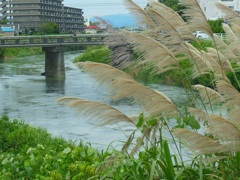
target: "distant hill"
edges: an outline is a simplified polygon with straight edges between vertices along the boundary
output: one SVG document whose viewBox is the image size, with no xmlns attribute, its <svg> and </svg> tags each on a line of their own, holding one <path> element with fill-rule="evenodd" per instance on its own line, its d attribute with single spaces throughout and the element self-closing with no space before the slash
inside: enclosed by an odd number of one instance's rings
<svg viewBox="0 0 240 180">
<path fill-rule="evenodd" d="M 131 26 L 135 26 L 137 25 L 137 21 L 132 15 L 128 14 L 113 14 L 115 15 L 110 15 L 99 17 L 105 20 L 111 24 L 115 27 L 121 27 L 125 26 L 126 27 Z M 93 18 L 89 20 L 92 22 L 94 22 L 98 21 L 97 19 Z"/>
</svg>

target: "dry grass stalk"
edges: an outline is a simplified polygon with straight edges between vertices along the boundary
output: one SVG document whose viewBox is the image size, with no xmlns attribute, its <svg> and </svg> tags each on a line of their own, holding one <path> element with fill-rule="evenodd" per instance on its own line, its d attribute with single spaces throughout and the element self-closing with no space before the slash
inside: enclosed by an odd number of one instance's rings
<svg viewBox="0 0 240 180">
<path fill-rule="evenodd" d="M 156 26 L 156 25 L 146 12 L 138 5 L 135 2 L 131 0 L 123 0 L 124 4 L 129 11 L 136 17 L 140 24 L 147 25 L 151 28 L 155 28 Z"/>
<path fill-rule="evenodd" d="M 234 24 L 240 26 L 240 15 L 235 12 L 235 11 L 231 9 L 227 6 L 221 3 L 219 3 L 217 2 L 216 4 L 219 9 L 224 13 L 224 19 L 226 19 L 230 24 Z"/>
<path fill-rule="evenodd" d="M 228 59 L 232 59 L 236 58 L 236 56 L 232 50 L 228 45 L 228 44 L 225 43 L 221 38 L 214 34 L 213 39 L 214 37 L 214 41 L 216 45 L 217 49 L 217 51 L 219 51 Z"/>
<path fill-rule="evenodd" d="M 167 71 L 174 69 L 179 68 L 179 63 L 177 59 L 173 53 L 163 44 L 151 38 L 143 36 L 142 34 L 137 33 L 125 32 L 125 33 L 128 37 L 128 42 L 130 42 L 134 44 L 134 50 L 140 54 L 142 55 L 139 57 L 140 61 L 141 59 L 140 64 L 154 64 L 156 69 L 154 73 L 156 74 L 160 74 Z"/>
<path fill-rule="evenodd" d="M 77 65 L 82 68 L 86 71 L 92 75 L 92 77 L 96 78 L 100 84 L 106 86 L 110 92 L 110 96 L 115 100 L 119 100 L 126 97 L 133 98 L 135 103 L 140 105 L 147 114 L 152 115 L 176 115 L 176 113 L 179 113 L 178 109 L 172 102 L 172 101 L 163 94 L 155 91 L 142 85 L 134 80 L 129 76 L 121 71 L 111 66 L 99 63 L 82 62 Z"/>
<path fill-rule="evenodd" d="M 115 124 L 121 122 L 127 122 L 134 125 L 136 124 L 128 117 L 124 114 L 118 110 L 112 107 L 102 103 L 90 101 L 85 99 L 73 97 L 64 97 L 57 100 L 60 104 L 66 105 L 72 108 L 76 109 L 77 113 L 82 116 L 94 120 L 99 121 L 99 122 L 98 126 L 102 126 L 110 124 Z"/>
<path fill-rule="evenodd" d="M 192 78 L 194 79 L 201 76 L 207 74 L 211 74 L 209 73 L 213 72 L 213 69 L 209 61 L 207 61 L 201 52 L 190 44 L 191 43 L 186 43 L 187 46 L 189 50 L 189 55 L 188 53 L 189 59 L 192 63 L 193 67 L 193 71 Z"/>
<path fill-rule="evenodd" d="M 196 155 L 209 154 L 215 153 L 218 152 L 223 152 L 224 148 L 223 146 L 216 141 L 210 138 L 200 134 L 184 129 L 180 129 L 176 128 L 178 129 L 173 129 L 173 134 L 178 138 L 184 142 Z"/>
<path fill-rule="evenodd" d="M 213 37 L 213 33 L 206 17 L 202 9 L 199 4 L 198 0 L 182 0 L 178 1 L 184 6 L 186 7 L 186 8 L 183 13 L 184 17 L 186 17 L 188 24 L 189 28 L 191 31 L 195 31 L 200 30 L 206 33 L 212 37 Z"/>
<path fill-rule="evenodd" d="M 188 28 L 188 27 L 184 20 L 174 11 L 170 8 L 166 6 L 165 5 L 152 0 L 149 1 L 149 6 L 146 7 L 145 10 L 157 25 L 157 28 L 153 29 L 147 31 L 146 34 L 147 35 L 158 41 L 162 43 L 170 49 L 175 55 L 181 53 L 183 53 L 184 49 L 183 45 L 184 47 L 183 39 L 188 40 L 196 40 L 195 38 Z M 155 33 L 154 37 L 150 35 Z"/>
<path fill-rule="evenodd" d="M 229 113 L 229 118 L 236 126 L 240 128 L 239 114 L 240 110 L 240 95 L 239 91 L 234 88 L 231 84 L 225 81 L 218 81 L 217 84 L 217 88 L 219 92 L 224 98 L 226 102 L 225 101 L 225 105 L 228 107 Z"/>
<path fill-rule="evenodd" d="M 216 91 L 208 87 L 206 87 L 202 85 L 198 84 L 200 85 L 195 85 L 192 87 L 198 91 L 201 98 L 205 104 L 210 104 L 214 105 L 215 104 L 219 104 L 224 101 L 224 98 Z"/>
</svg>

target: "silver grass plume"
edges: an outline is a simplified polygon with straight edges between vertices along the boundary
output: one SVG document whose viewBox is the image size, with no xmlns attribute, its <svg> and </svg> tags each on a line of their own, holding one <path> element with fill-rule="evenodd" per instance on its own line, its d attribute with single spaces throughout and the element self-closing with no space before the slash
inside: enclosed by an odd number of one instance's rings
<svg viewBox="0 0 240 180">
<path fill-rule="evenodd" d="M 158 26 L 154 29 L 151 29 L 146 32 L 145 33 L 151 37 L 162 43 L 170 49 L 171 49 L 173 53 L 179 54 L 179 53 L 184 51 L 183 47 L 184 45 L 183 41 L 186 40 L 195 40 L 195 37 L 188 28 L 187 25 L 183 19 L 174 11 L 170 8 L 161 3 L 151 0 L 150 1 L 149 6 L 146 7 L 145 10 L 147 13 L 155 23 Z M 157 33 L 156 37 L 155 38 L 150 35 L 155 33 L 153 32 Z"/>
<path fill-rule="evenodd" d="M 179 112 L 178 108 L 163 94 L 155 91 L 149 88 L 142 85 L 134 80 L 128 75 L 121 71 L 111 66 L 99 63 L 83 62 L 78 64 L 78 66 L 88 73 L 100 83 L 98 84 L 105 86 L 110 91 L 109 95 L 115 100 L 119 100 L 126 97 L 134 99 L 134 102 L 141 106 L 145 112 L 149 115 L 160 115 L 164 116 L 169 115 L 173 115 Z"/>
<path fill-rule="evenodd" d="M 192 150 L 194 154 L 199 155 L 207 154 L 211 154 L 219 152 L 223 152 L 224 148 L 223 146 L 216 141 L 210 138 L 205 136 L 191 131 L 186 129 L 182 129 L 176 128 L 177 129 L 173 129 L 173 134 L 178 138 L 183 141 L 190 150 Z"/>
<path fill-rule="evenodd" d="M 92 77 L 98 81 L 98 83 L 103 85 L 104 86 L 109 86 L 107 85 L 116 78 L 123 77 L 128 79 L 132 79 L 133 81 L 133 78 L 127 74 L 122 71 L 112 67 L 112 66 L 105 64 L 101 63 L 89 62 L 78 62 L 76 65 L 80 68 L 87 72 L 87 73 L 91 74 Z"/>
<path fill-rule="evenodd" d="M 238 14 L 227 6 L 221 3 L 218 3 L 217 1 L 216 5 L 224 14 L 224 18 L 231 24 L 235 24 L 239 26 L 240 26 L 240 15 Z"/>
<path fill-rule="evenodd" d="M 207 61 L 201 52 L 189 43 L 186 43 L 187 48 L 188 46 L 189 53 L 187 54 L 193 66 L 193 71 L 192 78 L 194 79 L 201 76 L 207 74 L 211 74 L 209 73 L 213 72 L 213 69 L 209 61 Z"/>
<path fill-rule="evenodd" d="M 227 36 L 226 40 L 228 44 L 230 44 L 236 41 L 238 41 L 237 37 L 228 24 L 224 23 L 222 23 L 222 26 L 226 34 L 226 38 Z"/>
<path fill-rule="evenodd" d="M 162 93 L 157 92 L 134 81 L 130 79 L 122 78 L 118 78 L 113 81 L 112 82 L 110 88 L 114 91 L 112 96 L 114 100 L 119 100 L 126 97 L 129 98 L 133 98 L 135 103 L 139 105 L 146 114 L 146 115 L 153 116 L 159 116 L 163 117 L 168 116 L 173 116 L 179 113 L 179 111 L 177 107 Z"/>
<path fill-rule="evenodd" d="M 228 59 L 232 59 L 236 58 L 236 56 L 233 52 L 231 48 L 222 40 L 224 39 L 222 39 L 216 35 L 214 34 L 213 38 L 217 48 L 217 51 L 219 51 Z"/>
<path fill-rule="evenodd" d="M 211 56 L 218 65 L 222 70 L 222 71 L 227 72 L 234 72 L 234 69 L 233 69 L 230 61 L 228 61 L 230 60 L 225 57 L 227 56 L 223 56 L 225 55 L 215 49 L 210 47 L 211 48 L 207 48 L 207 54 Z M 214 66 L 213 62 L 212 64 L 211 62 L 212 66 Z"/>
<path fill-rule="evenodd" d="M 237 36 L 234 32 L 230 27 L 228 24 L 224 23 L 223 22 L 222 26 L 226 34 L 227 39 L 226 37 L 226 39 L 228 43 L 229 49 L 231 49 L 232 52 L 237 56 L 239 56 L 240 55 L 240 51 L 239 44 L 240 42 Z"/>
<path fill-rule="evenodd" d="M 239 41 L 240 41 L 240 26 L 236 24 L 232 24 L 231 27 L 231 28 L 235 34 Z"/>
<path fill-rule="evenodd" d="M 223 96 L 226 102 L 225 103 L 229 111 L 229 118 L 231 122 L 235 124 L 239 129 L 240 127 L 239 115 L 240 109 L 240 95 L 239 91 L 234 88 L 231 84 L 227 82 L 222 80 L 217 82 L 217 89 L 219 93 Z"/>
<path fill-rule="evenodd" d="M 91 101 L 85 99 L 73 97 L 62 97 L 57 100 L 58 103 L 69 106 L 69 107 L 74 108 L 79 115 L 79 116 L 94 120 L 99 122 L 97 126 L 102 126 L 111 124 L 115 124 L 121 122 L 126 122 L 135 125 L 135 123 L 128 117 L 124 114 L 118 110 L 108 105 L 102 103 Z"/>
<path fill-rule="evenodd" d="M 179 68 L 179 63 L 177 59 L 173 53 L 163 44 L 151 38 L 145 36 L 139 33 L 133 33 L 125 31 L 125 35 L 126 35 L 129 42 L 133 43 L 133 47 L 136 52 L 140 52 L 138 53 L 142 55 L 138 58 L 140 59 L 140 64 L 144 64 L 153 63 L 156 69 L 154 73 L 156 74 L 160 74 L 169 70 Z"/>
<path fill-rule="evenodd" d="M 221 57 L 221 53 L 218 52 L 218 54 L 214 54 L 215 55 L 219 56 L 217 57 L 213 57 L 213 54 L 210 53 L 208 53 L 204 51 L 202 51 L 203 56 L 206 61 L 209 62 L 210 66 L 211 66 L 213 71 L 212 71 L 214 75 L 214 79 L 212 80 L 216 81 L 224 79 L 225 80 L 229 82 L 230 82 L 230 81 L 226 75 L 224 71 L 224 67 L 226 67 L 226 72 L 228 72 L 230 68 L 232 70 L 231 68 L 231 64 L 230 63 L 226 65 L 230 65 L 230 66 L 222 66 L 227 64 L 225 63 L 224 62 L 224 60 L 228 60 L 224 57 Z M 225 61 L 225 62 L 229 62 L 227 61 Z M 216 61 L 217 60 L 219 61 Z"/>
<path fill-rule="evenodd" d="M 213 33 L 207 19 L 198 2 L 198 0 L 179 0 L 180 4 L 181 4 L 187 8 L 184 10 L 183 16 L 186 17 L 189 27 L 191 31 L 195 31 L 200 30 L 206 33 L 212 37 L 213 37 Z"/>
<path fill-rule="evenodd" d="M 144 10 L 145 9 L 143 9 L 132 0 L 123 0 L 125 6 L 136 18 L 139 22 L 140 24 L 147 25 L 147 27 L 154 28 L 156 27 L 156 25 L 149 16 Z"/>
<path fill-rule="evenodd" d="M 201 110 L 193 108 L 189 108 L 189 112 L 200 119 L 205 125 L 205 133 L 209 135 L 212 135 L 214 139 L 218 140 L 220 143 L 224 145 L 229 144 L 227 145 L 231 144 L 232 146 L 239 145 L 240 141 L 240 131 L 233 123 L 221 116 L 214 114 L 209 114 Z M 224 128 L 224 132 L 223 130 Z"/>
<path fill-rule="evenodd" d="M 193 85 L 193 88 L 198 91 L 200 96 L 203 101 L 203 103 L 208 104 L 214 105 L 215 104 L 219 104 L 224 101 L 224 98 L 216 91 L 208 87 L 198 84 L 199 85 Z"/>
</svg>

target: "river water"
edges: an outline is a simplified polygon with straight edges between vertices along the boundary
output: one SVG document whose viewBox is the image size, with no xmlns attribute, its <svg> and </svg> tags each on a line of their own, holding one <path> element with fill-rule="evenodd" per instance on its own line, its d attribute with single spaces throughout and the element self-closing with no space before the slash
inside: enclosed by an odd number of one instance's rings
<svg viewBox="0 0 240 180">
<path fill-rule="evenodd" d="M 20 58 L 13 58 L 7 59 L 4 63 L 0 63 L 0 116 L 6 115 L 11 119 L 16 119 L 25 121 L 33 126 L 40 127 L 47 129 L 51 134 L 75 141 L 91 142 L 92 146 L 100 149 L 107 148 L 110 143 L 115 147 L 120 144 L 120 141 L 126 141 L 127 136 L 135 128 L 126 126 L 119 129 L 118 126 L 98 127 L 94 126 L 98 123 L 79 116 L 73 109 L 60 105 L 56 101 L 57 99 L 64 96 L 71 96 L 78 97 L 110 104 L 124 113 L 128 115 L 139 114 L 139 108 L 125 102 L 117 103 L 112 102 L 108 97 L 105 91 L 98 87 L 95 81 L 87 74 L 78 69 L 72 61 L 76 56 L 80 55 L 80 52 L 70 52 L 65 54 L 66 79 L 63 81 L 51 79 L 46 79 L 46 77 L 41 75 L 44 71 L 44 55 L 39 55 Z M 181 103 L 185 102 L 187 98 L 183 89 L 176 87 L 163 85 L 151 84 L 148 86 L 164 93 L 175 103 Z"/>
</svg>

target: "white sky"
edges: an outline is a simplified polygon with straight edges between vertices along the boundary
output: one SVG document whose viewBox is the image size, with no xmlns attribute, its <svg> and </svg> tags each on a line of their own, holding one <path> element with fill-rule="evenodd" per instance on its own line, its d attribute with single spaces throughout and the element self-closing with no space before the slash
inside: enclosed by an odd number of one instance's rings
<svg viewBox="0 0 240 180">
<path fill-rule="evenodd" d="M 88 18 L 90 18 L 96 16 L 102 16 L 114 14 L 126 14 L 130 12 L 125 8 L 125 7 L 123 4 L 123 0 L 64 0 L 63 3 L 66 6 L 83 9 L 84 14 L 83 15 L 85 19 Z M 145 7 L 148 1 L 149 0 L 134 0 L 134 2 L 143 8 Z"/>
</svg>

